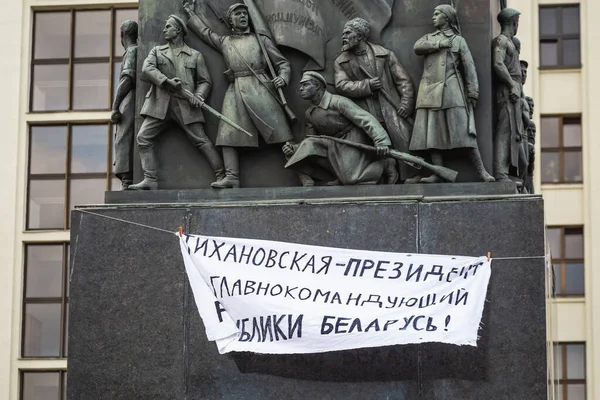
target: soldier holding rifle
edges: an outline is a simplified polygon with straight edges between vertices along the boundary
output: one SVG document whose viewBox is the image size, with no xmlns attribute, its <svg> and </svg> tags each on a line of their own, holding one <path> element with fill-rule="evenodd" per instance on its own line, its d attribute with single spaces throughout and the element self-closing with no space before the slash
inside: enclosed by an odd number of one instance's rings
<svg viewBox="0 0 600 400">
<path fill-rule="evenodd" d="M 166 20 L 163 32 L 167 44 L 154 47 L 145 60 L 142 69 L 142 78 L 152 83 L 140 113 L 145 119 L 137 135 L 137 140 L 144 177 L 143 182 L 127 187 L 131 190 L 146 190 L 158 188 L 158 168 L 154 145 L 156 139 L 163 131 L 168 120 L 172 120 L 176 122 L 194 145 L 203 153 L 218 179 L 224 179 L 223 165 L 221 157 L 203 130 L 204 116 L 200 109 L 211 88 L 211 80 L 207 70 L 203 56 L 197 51 L 190 48 L 183 40 L 187 29 L 182 19 L 172 14 Z"/>
<path fill-rule="evenodd" d="M 284 143 L 293 140 L 292 132 L 286 117 L 285 105 L 278 91 L 289 83 L 291 72 L 290 63 L 281 53 L 270 38 L 264 35 L 253 34 L 250 29 L 250 17 L 247 5 L 238 2 L 229 8 L 225 20 L 231 31 L 230 35 L 223 36 L 216 33 L 194 12 L 194 0 L 184 0 L 183 7 L 189 16 L 188 27 L 206 43 L 221 53 L 228 68 L 226 74 L 230 82 L 223 101 L 222 114 L 252 133 L 252 138 L 231 126 L 221 122 L 218 129 L 216 145 L 222 147 L 226 178 L 212 184 L 212 188 L 239 188 L 239 164 L 237 147 L 259 147 L 258 135 L 262 137 L 267 144 Z M 276 74 L 271 80 L 268 74 L 270 62 Z"/>
</svg>

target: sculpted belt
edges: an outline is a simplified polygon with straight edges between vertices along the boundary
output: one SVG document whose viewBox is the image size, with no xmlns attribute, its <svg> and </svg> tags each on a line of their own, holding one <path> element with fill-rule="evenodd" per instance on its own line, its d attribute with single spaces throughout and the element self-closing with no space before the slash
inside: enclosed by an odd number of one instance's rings
<svg viewBox="0 0 600 400">
<path fill-rule="evenodd" d="M 236 72 L 230 71 L 232 70 L 228 70 L 224 72 L 224 73 L 231 83 L 232 82 L 237 78 L 242 77 L 254 76 L 253 72 L 248 70 L 244 71 Z M 265 70 L 263 69 L 257 69 L 253 71 L 258 75 L 265 74 L 266 74 Z"/>
</svg>

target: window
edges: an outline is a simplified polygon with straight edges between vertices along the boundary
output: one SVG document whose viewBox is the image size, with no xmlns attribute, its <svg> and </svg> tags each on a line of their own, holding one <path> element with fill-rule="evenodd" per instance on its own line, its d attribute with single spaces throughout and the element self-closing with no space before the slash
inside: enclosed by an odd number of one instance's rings
<svg viewBox="0 0 600 400">
<path fill-rule="evenodd" d="M 551 251 L 554 275 L 554 295 L 559 296 L 583 296 L 585 292 L 584 289 L 584 250 L 583 227 L 549 227 L 546 231 L 547 238 Z"/>
<path fill-rule="evenodd" d="M 554 343 L 554 368 L 556 391 L 556 397 L 565 400 L 586 400 L 586 358 L 585 354 L 586 348 L 585 343 Z"/>
<path fill-rule="evenodd" d="M 31 76 L 30 111 L 109 110 L 117 84 L 123 50 L 120 43 L 120 24 L 127 19 L 137 20 L 137 9 L 106 9 L 104 10 L 76 10 L 56 12 L 39 11 L 34 14 L 34 37 Z"/>
<path fill-rule="evenodd" d="M 570 116 L 542 116 L 541 121 L 541 167 L 542 183 L 579 183 L 583 182 L 582 171 L 582 141 L 581 120 L 580 116 L 568 117 Z"/>
<path fill-rule="evenodd" d="M 572 68 L 581 66 L 580 51 L 580 10 L 579 5 L 540 7 L 539 12 L 540 34 L 540 64 L 541 68 L 548 67 Z"/>
<path fill-rule="evenodd" d="M 20 400 L 38 400 L 43 399 L 62 400 L 66 400 L 67 378 L 67 371 L 21 371 L 21 381 Z"/>
<path fill-rule="evenodd" d="M 63 358 L 67 357 L 68 305 L 68 294 L 69 290 L 68 277 L 69 243 L 54 243 L 50 244 L 25 244 L 25 269 L 24 300 L 22 321 L 23 325 L 22 334 L 22 358 Z"/>
<path fill-rule="evenodd" d="M 28 212 L 27 230 L 48 229 L 68 229 L 70 212 L 77 204 L 100 204 L 104 202 L 104 192 L 112 188 L 116 190 L 120 188 L 120 182 L 112 173 L 112 130 L 110 124 L 89 124 L 83 125 L 68 124 L 60 125 L 30 126 L 29 138 Z"/>
</svg>

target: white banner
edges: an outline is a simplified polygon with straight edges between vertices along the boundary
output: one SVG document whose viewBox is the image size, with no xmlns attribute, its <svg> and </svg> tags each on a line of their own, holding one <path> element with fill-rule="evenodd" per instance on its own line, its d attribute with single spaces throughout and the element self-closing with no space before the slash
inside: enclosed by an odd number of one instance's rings
<svg viewBox="0 0 600 400">
<path fill-rule="evenodd" d="M 381 252 L 312 246 L 270 241 L 185 235 L 179 239 L 185 265 L 196 303 L 205 326 L 208 339 L 216 342 L 220 353 L 243 351 L 271 354 L 315 353 L 358 348 L 432 342 L 475 346 L 490 276 L 490 261 L 486 258 Z"/>
</svg>

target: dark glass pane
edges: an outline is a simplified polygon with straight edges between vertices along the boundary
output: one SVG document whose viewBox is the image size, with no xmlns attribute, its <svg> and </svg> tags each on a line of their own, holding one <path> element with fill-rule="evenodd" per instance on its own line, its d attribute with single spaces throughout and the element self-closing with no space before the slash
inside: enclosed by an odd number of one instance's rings
<svg viewBox="0 0 600 400">
<path fill-rule="evenodd" d="M 60 347 L 61 307 L 61 303 L 55 304 L 26 304 L 25 309 L 23 353 L 25 357 L 60 357 Z"/>
<path fill-rule="evenodd" d="M 547 228 L 546 231 L 547 242 L 550 247 L 551 253 L 553 259 L 562 259 L 561 246 L 561 228 Z"/>
<path fill-rule="evenodd" d="M 31 128 L 31 133 L 30 174 L 43 174 L 66 173 L 66 168 L 67 146 L 66 144 L 67 132 L 66 126 L 36 126 Z"/>
<path fill-rule="evenodd" d="M 113 80 L 112 85 L 113 83 L 112 96 L 112 100 L 111 100 L 113 103 L 116 96 L 117 90 L 119 84 L 120 78 L 120 73 L 121 63 L 122 62 L 118 61 L 113 63 Z"/>
<path fill-rule="evenodd" d="M 22 400 L 57 400 L 59 395 L 59 388 L 60 372 L 23 372 L 23 389 Z"/>
<path fill-rule="evenodd" d="M 63 245 L 27 245 L 26 286 L 26 298 L 39 297 L 62 297 L 63 267 Z"/>
<path fill-rule="evenodd" d="M 577 66 L 581 64 L 580 49 L 580 39 L 564 39 L 563 42 L 563 64 L 567 66 Z"/>
<path fill-rule="evenodd" d="M 95 63 L 89 64 L 74 64 L 73 87 L 73 109 L 78 110 L 97 110 L 109 108 L 108 99 L 109 67 L 107 63 Z"/>
<path fill-rule="evenodd" d="M 562 291 L 562 284 L 561 265 L 559 264 L 553 264 L 553 271 L 554 277 L 553 275 L 554 280 L 553 283 L 554 293 L 555 295 L 559 295 L 563 294 Z"/>
<path fill-rule="evenodd" d="M 574 7 L 563 7 L 562 12 L 562 30 L 563 34 L 580 34 L 580 11 L 578 6 Z"/>
<path fill-rule="evenodd" d="M 34 59 L 48 59 L 69 58 L 70 48 L 70 12 L 40 12 L 35 14 L 35 40 L 34 44 L 35 50 L 34 55 Z"/>
<path fill-rule="evenodd" d="M 565 399 L 572 400 L 585 400 L 586 398 L 585 388 L 585 384 L 570 384 L 568 385 L 567 386 L 567 398 Z"/>
<path fill-rule="evenodd" d="M 559 134 L 560 118 L 556 117 L 541 117 L 541 130 L 539 135 L 541 138 L 541 144 L 542 148 L 555 148 L 560 146 L 559 138 Z"/>
<path fill-rule="evenodd" d="M 110 44 L 110 11 L 78 11 L 75 15 L 75 58 L 90 57 L 109 57 L 110 53 L 109 42 Z"/>
<path fill-rule="evenodd" d="M 557 382 L 559 379 L 563 379 L 562 372 L 562 346 L 558 344 L 554 344 L 553 347 L 554 372 L 554 378 Z M 556 384 L 558 385 L 558 381 Z"/>
<path fill-rule="evenodd" d="M 122 9 L 120 10 L 116 10 L 116 14 L 114 38 L 115 41 L 114 46 L 114 55 L 120 55 L 124 54 L 125 49 L 121 46 L 121 26 L 123 22 L 127 20 L 138 21 L 138 9 Z"/>
<path fill-rule="evenodd" d="M 581 123 L 579 119 L 565 119 L 563 123 L 563 146 L 568 147 L 582 147 Z"/>
<path fill-rule="evenodd" d="M 559 164 L 559 153 L 555 152 L 548 152 L 542 151 L 541 163 L 541 167 L 542 183 L 557 183 L 560 181 Z"/>
<path fill-rule="evenodd" d="M 68 64 L 62 65 L 38 65 L 34 66 L 32 92 L 33 99 L 32 106 L 32 111 L 62 111 L 68 109 Z"/>
<path fill-rule="evenodd" d="M 583 182 L 582 171 L 582 154 L 579 150 L 579 152 L 564 152 L 564 176 L 565 182 Z"/>
<path fill-rule="evenodd" d="M 567 375 L 566 379 L 578 379 L 585 380 L 585 345 L 581 344 L 566 344 L 567 356 Z"/>
<path fill-rule="evenodd" d="M 72 128 L 72 148 L 71 173 L 103 173 L 107 171 L 108 141 L 108 125 L 74 125 Z"/>
<path fill-rule="evenodd" d="M 558 30 L 557 29 L 558 24 L 557 23 L 557 9 L 554 7 L 544 7 L 540 9 L 540 22 L 539 20 L 540 28 L 540 35 L 550 35 L 557 34 Z"/>
<path fill-rule="evenodd" d="M 29 186 L 28 229 L 64 229 L 65 191 L 65 180 L 31 180 Z"/>
<path fill-rule="evenodd" d="M 565 267 L 566 275 L 565 282 L 566 282 L 565 293 L 563 294 L 576 295 L 583 295 L 585 292 L 584 269 L 584 264 L 566 264 Z"/>
<path fill-rule="evenodd" d="M 554 66 L 558 65 L 558 47 L 557 42 L 553 41 L 546 41 L 541 43 L 540 44 L 540 62 L 541 66 Z"/>
<path fill-rule="evenodd" d="M 104 193 L 106 190 L 106 179 L 72 179 L 70 182 L 71 186 L 70 187 L 70 209 L 73 210 L 76 205 L 99 204 L 104 204 Z"/>
<path fill-rule="evenodd" d="M 570 259 L 584 259 L 584 247 L 583 230 L 576 228 L 574 229 L 565 229 L 565 258 Z"/>
</svg>

